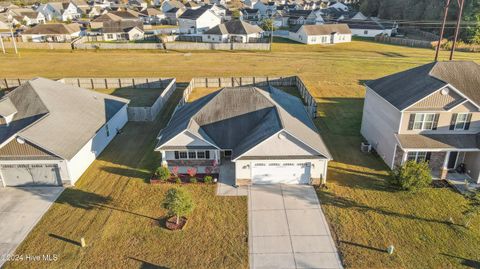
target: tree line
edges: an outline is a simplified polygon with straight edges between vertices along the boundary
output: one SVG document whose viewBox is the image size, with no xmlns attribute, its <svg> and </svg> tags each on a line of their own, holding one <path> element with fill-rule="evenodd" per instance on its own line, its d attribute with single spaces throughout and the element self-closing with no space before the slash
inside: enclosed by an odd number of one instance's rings
<svg viewBox="0 0 480 269">
<path fill-rule="evenodd" d="M 377 17 L 390 20 L 396 20 L 400 22 L 400 26 L 411 26 L 439 34 L 443 17 L 446 0 L 361 0 L 359 7 L 360 11 L 367 16 Z M 480 1 L 476 0 L 465 0 L 460 36 L 463 41 L 473 43 L 480 43 Z M 452 37 L 453 35 L 459 7 L 456 0 L 451 0 L 445 37 Z"/>
</svg>

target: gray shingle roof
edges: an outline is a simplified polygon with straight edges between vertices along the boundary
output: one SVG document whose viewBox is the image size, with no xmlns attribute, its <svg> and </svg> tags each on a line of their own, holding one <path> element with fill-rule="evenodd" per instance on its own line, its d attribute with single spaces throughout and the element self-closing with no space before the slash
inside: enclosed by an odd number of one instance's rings
<svg viewBox="0 0 480 269">
<path fill-rule="evenodd" d="M 245 35 L 264 32 L 263 31 L 259 26 L 250 24 L 246 22 L 239 20 L 232 20 L 216 26 L 204 32 L 204 34 L 217 35 L 235 34 L 238 35 Z"/>
<path fill-rule="evenodd" d="M 398 109 L 403 110 L 436 91 L 449 84 L 453 86 L 476 103 L 480 105 L 480 66 L 474 62 L 462 61 L 449 61 L 447 62 L 435 62 L 427 64 L 394 74 L 375 80 L 366 82 L 366 85 Z"/>
<path fill-rule="evenodd" d="M 58 24 L 39 24 L 31 28 L 24 31 L 23 34 L 27 35 L 29 34 L 33 35 L 34 34 L 49 34 L 51 35 L 56 34 L 69 35 L 81 31 L 80 26 L 80 25 L 76 23 L 68 24 L 56 23 Z"/>
<path fill-rule="evenodd" d="M 294 30 L 294 32 L 298 32 L 299 29 L 303 28 L 306 34 L 310 36 L 321 35 L 329 35 L 334 33 L 343 34 L 351 34 L 351 30 L 349 28 L 346 24 L 324 24 L 320 25 L 303 25 L 297 30 Z"/>
<path fill-rule="evenodd" d="M 233 158 L 240 156 L 254 146 L 278 132 L 284 130 L 310 147 L 326 158 L 331 158 L 328 149 L 319 135 L 314 124 L 308 115 L 300 99 L 275 88 L 271 87 L 264 89 L 253 87 L 236 87 L 234 88 L 226 88 L 208 95 L 198 100 L 183 106 L 174 114 L 168 126 L 160 132 L 157 150 L 162 149 L 162 145 L 178 134 L 187 130 L 206 140 L 222 149 L 231 149 Z"/>
<path fill-rule="evenodd" d="M 89 90 L 83 89 L 47 79 L 38 78 L 25 83 L 8 94 L 3 98 L 9 98 L 18 110 L 9 126 L 3 125 L 0 129 L 0 139 L 2 143 L 16 133 L 26 140 L 67 160 L 71 159 L 96 133 L 100 128 L 124 106 L 129 102 L 125 99 L 100 93 Z"/>
<path fill-rule="evenodd" d="M 210 9 L 206 7 L 199 7 L 201 8 L 193 9 L 188 9 L 178 18 L 185 19 L 196 20 L 206 12 Z"/>
<path fill-rule="evenodd" d="M 405 149 L 478 149 L 479 147 L 478 134 L 396 134 L 397 138 L 400 143 L 401 147 Z"/>
</svg>

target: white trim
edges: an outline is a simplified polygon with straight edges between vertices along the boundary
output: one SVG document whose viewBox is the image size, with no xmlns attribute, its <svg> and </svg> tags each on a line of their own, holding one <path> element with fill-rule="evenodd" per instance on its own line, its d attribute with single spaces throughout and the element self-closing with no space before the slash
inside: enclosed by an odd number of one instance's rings
<svg viewBox="0 0 480 269">
<path fill-rule="evenodd" d="M 158 146 L 153 150 L 156 151 L 160 151 L 160 148 L 180 135 L 185 133 L 186 132 L 187 132 L 193 136 L 205 142 L 206 143 L 211 145 L 217 149 L 219 150 L 221 149 L 217 146 L 209 142 L 204 139 L 199 137 L 196 135 L 192 133 L 187 129 L 185 129 L 181 132 L 180 132 L 159 146 Z M 158 139 L 161 139 L 161 137 L 158 137 Z"/>
<path fill-rule="evenodd" d="M 457 113 L 456 112 L 457 116 L 455 120 L 454 127 L 453 131 L 465 131 L 465 128 L 468 122 L 468 116 L 471 115 L 471 112 L 460 112 L 462 113 Z M 457 128 L 457 123 L 459 123 L 459 116 L 461 115 L 466 115 L 466 117 L 463 123 L 463 127 L 458 129 Z"/>
<path fill-rule="evenodd" d="M 397 151 L 397 144 L 394 145 L 394 150 L 391 164 L 390 168 L 393 168 L 394 167 L 395 159 Z"/>
<path fill-rule="evenodd" d="M 433 149 L 423 148 L 408 148 L 403 150 L 408 151 L 424 151 L 435 152 L 452 151 L 456 151 L 473 152 L 480 152 L 480 149 L 465 149 L 447 148 L 437 148 Z"/>
</svg>

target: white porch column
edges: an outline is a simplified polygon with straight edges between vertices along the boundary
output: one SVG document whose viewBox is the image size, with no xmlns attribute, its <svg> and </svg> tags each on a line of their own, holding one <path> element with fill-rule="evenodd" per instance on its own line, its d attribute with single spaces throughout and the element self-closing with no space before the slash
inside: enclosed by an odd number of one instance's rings
<svg viewBox="0 0 480 269">
<path fill-rule="evenodd" d="M 448 161 L 450 157 L 450 151 L 447 151 L 445 157 L 442 167 L 440 171 L 440 179 L 447 179 L 448 171 Z"/>
<path fill-rule="evenodd" d="M 166 166 L 168 165 L 166 159 L 166 153 L 163 149 L 161 152 L 161 155 L 162 159 L 161 164 L 162 166 Z"/>
</svg>

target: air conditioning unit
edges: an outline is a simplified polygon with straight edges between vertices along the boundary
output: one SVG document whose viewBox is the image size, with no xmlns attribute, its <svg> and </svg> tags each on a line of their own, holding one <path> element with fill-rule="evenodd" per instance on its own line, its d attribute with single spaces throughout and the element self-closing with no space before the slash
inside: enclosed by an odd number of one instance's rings
<svg viewBox="0 0 480 269">
<path fill-rule="evenodd" d="M 361 147 L 361 152 L 362 152 L 366 153 L 371 152 L 372 148 L 372 146 L 367 142 L 362 142 Z"/>
</svg>

